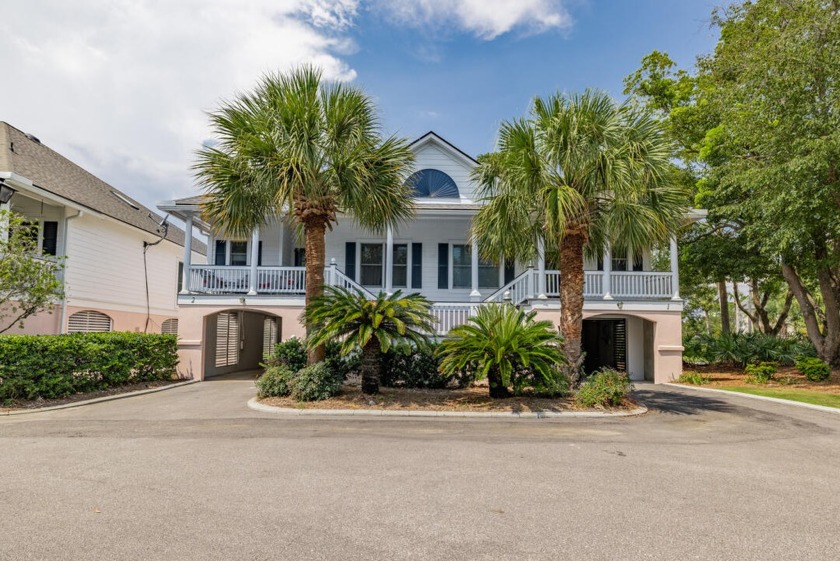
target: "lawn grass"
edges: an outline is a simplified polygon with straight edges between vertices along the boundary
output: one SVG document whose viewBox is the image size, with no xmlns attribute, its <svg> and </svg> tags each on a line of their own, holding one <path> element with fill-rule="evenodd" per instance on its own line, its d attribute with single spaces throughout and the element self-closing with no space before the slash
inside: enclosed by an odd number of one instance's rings
<svg viewBox="0 0 840 561">
<path fill-rule="evenodd" d="M 718 388 L 730 391 L 802 402 L 811 404 L 831 407 L 840 408 L 840 394 L 825 393 L 821 392 L 789 388 L 766 388 L 747 386 L 727 386 Z"/>
</svg>

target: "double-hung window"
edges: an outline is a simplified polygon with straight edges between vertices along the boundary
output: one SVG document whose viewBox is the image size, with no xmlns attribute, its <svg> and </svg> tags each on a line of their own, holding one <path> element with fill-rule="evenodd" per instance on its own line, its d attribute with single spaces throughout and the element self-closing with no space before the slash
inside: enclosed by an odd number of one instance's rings
<svg viewBox="0 0 840 561">
<path fill-rule="evenodd" d="M 363 286 L 378 287 L 383 287 L 384 251 L 384 246 L 380 243 L 360 243 L 360 282 Z"/>
<path fill-rule="evenodd" d="M 243 266 L 247 265 L 248 257 L 248 241 L 238 241 L 216 240 L 214 255 L 214 264 L 217 265 Z"/>
<path fill-rule="evenodd" d="M 451 246 L 452 256 L 452 289 L 466 289 L 471 288 L 471 265 L 470 246 L 463 244 L 454 244 Z"/>
<path fill-rule="evenodd" d="M 395 288 L 408 288 L 409 247 L 408 244 L 394 244 L 393 248 L 392 263 L 392 286 Z"/>
</svg>

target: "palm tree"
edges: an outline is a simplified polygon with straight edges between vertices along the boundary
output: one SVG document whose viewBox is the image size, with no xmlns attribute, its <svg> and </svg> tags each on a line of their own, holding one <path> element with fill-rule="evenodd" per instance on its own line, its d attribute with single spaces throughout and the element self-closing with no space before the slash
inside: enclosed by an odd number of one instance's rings
<svg viewBox="0 0 840 561">
<path fill-rule="evenodd" d="M 599 255 L 606 241 L 634 253 L 663 242 L 678 228 L 686 208 L 687 196 L 671 180 L 673 167 L 670 161 L 670 145 L 662 125 L 648 113 L 630 104 L 617 104 L 606 93 L 588 90 L 578 95 L 555 94 L 547 99 L 535 98 L 529 117 L 502 123 L 497 151 L 480 157 L 474 174 L 486 204 L 474 218 L 472 232 L 485 256 L 492 259 L 510 258 L 531 259 L 535 257 L 538 237 L 545 239 L 546 255 L 559 257 L 560 270 L 561 330 L 565 338 L 566 352 L 573 365 L 572 382 L 576 383 L 581 362 L 581 341 L 584 285 L 583 254 Z"/>
<path fill-rule="evenodd" d="M 305 66 L 285 74 L 267 74 L 252 93 L 241 94 L 210 114 L 211 124 L 217 143 L 200 149 L 194 170 L 206 193 L 203 210 L 219 229 L 230 235 L 245 236 L 270 217 L 281 216 L 294 222 L 303 232 L 305 239 L 306 271 L 305 299 L 307 306 L 323 292 L 326 230 L 336 222 L 339 212 L 352 216 L 361 226 L 379 234 L 413 215 L 410 188 L 405 184 L 413 159 L 406 140 L 393 137 L 383 138 L 373 102 L 360 89 L 340 83 L 324 83 L 319 69 Z M 323 345 L 309 351 L 309 364 L 323 360 L 325 351 Z"/>
<path fill-rule="evenodd" d="M 550 321 L 534 321 L 535 312 L 526 313 L 509 304 L 489 304 L 480 308 L 477 314 L 465 324 L 452 329 L 441 344 L 440 351 L 443 356 L 440 369 L 446 374 L 456 374 L 470 368 L 476 368 L 477 379 L 488 377 L 490 396 L 494 398 L 508 397 L 513 375 L 520 369 L 529 369 L 548 380 L 557 374 L 558 367 L 569 364 L 562 347 L 563 341 Z"/>
<path fill-rule="evenodd" d="M 362 349 L 362 391 L 367 394 L 379 393 L 381 354 L 385 353 L 398 344 L 407 343 L 422 346 L 428 345 L 428 336 L 434 332 L 434 318 L 429 312 L 430 303 L 426 298 L 416 293 L 403 296 L 400 289 L 390 295 L 380 292 L 376 299 L 369 300 L 359 291 L 351 292 L 342 288 L 327 286 L 323 295 L 314 299 L 304 312 L 304 319 L 311 333 L 306 344 L 313 348 L 332 340 L 341 340 L 340 353 L 345 356 L 356 349 Z"/>
</svg>

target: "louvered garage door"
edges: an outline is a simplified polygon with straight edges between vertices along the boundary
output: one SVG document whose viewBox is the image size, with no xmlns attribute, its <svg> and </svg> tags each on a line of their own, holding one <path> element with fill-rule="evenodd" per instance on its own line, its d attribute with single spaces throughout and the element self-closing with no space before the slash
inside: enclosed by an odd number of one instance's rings
<svg viewBox="0 0 840 561">
<path fill-rule="evenodd" d="M 240 315 L 236 312 L 223 312 L 218 314 L 217 319 L 216 351 L 215 364 L 216 367 L 236 366 L 239 362 L 240 338 Z"/>
</svg>

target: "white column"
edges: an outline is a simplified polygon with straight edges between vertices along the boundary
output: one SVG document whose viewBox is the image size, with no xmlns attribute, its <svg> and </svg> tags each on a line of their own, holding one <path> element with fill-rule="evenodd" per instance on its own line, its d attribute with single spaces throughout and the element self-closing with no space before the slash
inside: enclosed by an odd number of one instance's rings
<svg viewBox="0 0 840 561">
<path fill-rule="evenodd" d="M 479 253 L 477 240 L 473 240 L 471 248 L 471 284 L 472 290 L 470 294 L 471 301 L 480 301 L 481 295 L 478 289 L 479 285 Z"/>
<path fill-rule="evenodd" d="M 215 266 L 215 233 L 211 230 L 208 234 L 208 240 L 207 245 L 208 249 L 207 254 L 207 263 Z"/>
<path fill-rule="evenodd" d="M 608 241 L 604 246 L 603 267 L 603 300 L 612 300 L 611 289 L 612 259 L 611 245 Z"/>
<path fill-rule="evenodd" d="M 185 219 L 184 263 L 183 268 L 182 287 L 181 294 L 186 294 L 190 292 L 191 265 L 193 229 L 193 214 L 188 214 Z"/>
<path fill-rule="evenodd" d="M 251 239 L 249 286 L 248 295 L 256 295 L 258 286 L 258 270 L 259 248 L 259 227 L 255 227 L 252 232 Z"/>
<path fill-rule="evenodd" d="M 681 300 L 679 292 L 678 254 L 678 249 L 676 236 L 672 236 L 670 242 L 670 260 L 671 278 L 673 294 L 672 300 Z"/>
<path fill-rule="evenodd" d="M 336 285 L 337 281 L 337 263 L 334 257 L 330 259 L 329 273 L 327 283 L 329 285 Z"/>
<path fill-rule="evenodd" d="M 393 293 L 393 232 L 391 226 L 387 226 L 386 235 L 385 255 L 383 259 L 383 265 L 385 268 L 385 292 L 389 295 Z"/>
<path fill-rule="evenodd" d="M 546 272 L 545 249 L 545 243 L 544 239 L 541 235 L 537 241 L 537 270 L 538 274 L 537 291 L 537 299 L 547 299 L 546 290 Z"/>
<path fill-rule="evenodd" d="M 284 266 L 284 255 L 285 235 L 285 231 L 286 225 L 282 222 L 280 222 L 279 237 L 279 248 L 278 263 L 280 266 Z"/>
</svg>

